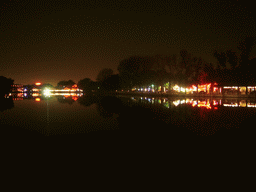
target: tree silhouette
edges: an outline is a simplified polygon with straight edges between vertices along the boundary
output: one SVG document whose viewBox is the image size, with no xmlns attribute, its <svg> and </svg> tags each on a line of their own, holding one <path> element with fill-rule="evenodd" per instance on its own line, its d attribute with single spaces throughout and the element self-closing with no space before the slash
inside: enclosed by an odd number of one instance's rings
<svg viewBox="0 0 256 192">
<path fill-rule="evenodd" d="M 112 91 L 120 89 L 120 79 L 118 74 L 114 74 L 116 75 L 112 75 L 106 79 L 102 82 L 102 86 L 109 91 Z"/>
<path fill-rule="evenodd" d="M 140 84 L 143 82 L 143 78 L 148 71 L 150 70 L 153 63 L 153 61 L 152 57 L 146 57 L 134 56 L 127 59 L 122 60 L 119 65 L 118 68 L 118 69 L 120 76 L 120 80 L 122 87 L 128 88 L 132 88 L 132 86 L 135 86 Z"/>
<path fill-rule="evenodd" d="M 81 80 L 78 82 L 78 87 L 81 89 L 83 89 L 89 86 L 91 82 L 91 79 L 89 78 L 85 78 Z"/>
<path fill-rule="evenodd" d="M 240 65 L 243 65 L 248 66 L 249 62 L 249 60 L 250 54 L 252 50 L 256 43 L 256 38 L 254 37 L 247 37 L 245 38 L 241 42 L 240 41 L 238 46 L 237 48 L 241 51 L 240 58 Z"/>
<path fill-rule="evenodd" d="M 0 96 L 4 96 L 6 94 L 10 93 L 11 91 L 12 86 L 14 82 L 14 80 L 10 78 L 7 78 L 3 76 L 0 76 Z"/>
<path fill-rule="evenodd" d="M 9 109 L 13 108 L 14 106 L 13 99 L 11 98 L 6 98 L 0 97 L 0 110 L 1 112 L 6 110 Z"/>
<path fill-rule="evenodd" d="M 233 68 L 237 67 L 238 63 L 238 58 L 237 53 L 231 50 L 227 50 L 226 52 L 227 60 L 230 64 L 232 69 L 235 69 Z"/>
<path fill-rule="evenodd" d="M 220 53 L 215 50 L 215 51 L 213 55 L 218 61 L 218 63 L 221 67 L 226 68 L 226 61 L 227 63 L 226 53 L 222 52 L 220 52 Z"/>
<path fill-rule="evenodd" d="M 72 80 L 67 80 L 69 81 L 60 81 L 57 85 L 58 89 L 59 88 L 67 87 L 70 88 L 76 83 Z"/>
<path fill-rule="evenodd" d="M 109 68 L 105 68 L 101 70 L 97 76 L 96 80 L 102 82 L 112 75 L 113 75 L 113 70 Z"/>
</svg>

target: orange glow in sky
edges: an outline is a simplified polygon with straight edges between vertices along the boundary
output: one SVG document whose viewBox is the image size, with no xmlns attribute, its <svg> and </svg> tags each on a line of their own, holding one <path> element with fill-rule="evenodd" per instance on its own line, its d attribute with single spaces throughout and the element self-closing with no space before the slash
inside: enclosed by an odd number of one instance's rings
<svg viewBox="0 0 256 192">
<path fill-rule="evenodd" d="M 42 85 L 40 84 L 42 83 L 39 82 L 35 83 L 35 85 Z"/>
</svg>

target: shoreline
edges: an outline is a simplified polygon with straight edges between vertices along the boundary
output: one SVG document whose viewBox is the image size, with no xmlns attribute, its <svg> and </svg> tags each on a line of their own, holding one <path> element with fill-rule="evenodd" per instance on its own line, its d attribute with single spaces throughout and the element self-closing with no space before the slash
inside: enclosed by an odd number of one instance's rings
<svg viewBox="0 0 256 192">
<path fill-rule="evenodd" d="M 190 97 L 209 98 L 245 98 L 245 99 L 249 98 L 256 99 L 256 94 L 254 95 L 237 95 L 219 94 L 177 94 L 159 93 L 155 93 L 137 92 L 97 92 L 91 94 L 87 94 L 83 92 L 64 92 L 68 94 L 73 93 L 83 93 L 84 95 L 91 96 L 114 96 L 118 95 L 135 96 L 142 96 L 147 97 L 145 96 L 156 97 L 179 97 L 184 98 L 184 97 L 188 98 Z M 10 92 L 16 94 L 20 93 L 24 93 L 22 92 Z M 39 93 L 43 94 L 40 92 L 32 92 L 35 93 Z"/>
<path fill-rule="evenodd" d="M 122 93 L 118 92 L 113 93 L 116 95 L 139 96 L 144 96 L 161 97 L 197 97 L 204 98 L 202 97 L 213 98 L 251 98 L 256 99 L 256 95 L 231 95 L 223 94 L 225 95 L 219 94 L 206 94 L 202 95 L 194 94 L 171 94 L 161 93 L 134 93 L 124 92 Z"/>
</svg>

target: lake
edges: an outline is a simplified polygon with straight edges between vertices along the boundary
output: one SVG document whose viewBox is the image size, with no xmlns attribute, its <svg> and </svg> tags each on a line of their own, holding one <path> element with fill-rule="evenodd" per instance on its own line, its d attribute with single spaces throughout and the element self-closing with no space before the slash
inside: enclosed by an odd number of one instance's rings
<svg viewBox="0 0 256 192">
<path fill-rule="evenodd" d="M 1 141 L 6 153 L 19 156 L 33 156 L 37 154 L 39 159 L 45 157 L 51 159 L 56 156 L 71 159 L 89 159 L 104 165 L 124 162 L 129 164 L 138 163 L 145 168 L 144 161 L 146 164 L 156 162 L 165 164 L 174 163 L 190 166 L 193 161 L 198 167 L 198 162 L 205 163 L 226 163 L 227 158 L 236 161 L 242 157 L 248 159 L 253 157 L 255 145 L 255 130 L 256 108 L 255 101 L 251 100 L 195 98 L 196 99 L 172 98 L 133 97 L 129 96 L 105 97 L 84 96 L 80 97 L 73 96 L 56 96 L 46 97 L 36 96 L 38 97 L 1 99 L 0 123 L 1 127 Z"/>
<path fill-rule="evenodd" d="M 250 136 L 250 129 L 254 127 L 254 118 L 256 114 L 256 104 L 254 100 L 195 98 L 163 98 L 122 96 L 116 97 L 102 97 L 52 96 L 51 97 L 37 96 L 39 97 L 2 99 L 2 107 L 0 115 L 1 119 L 1 125 L 7 133 L 21 133 L 25 136 L 33 135 L 54 137 L 55 136 L 83 136 L 90 137 L 90 135 L 111 135 L 122 136 L 119 134 L 134 136 L 141 134 L 163 134 L 163 136 L 182 138 L 186 136 L 189 139 L 200 139 L 206 137 L 213 140 L 217 138 L 226 137 L 233 134 L 245 133 L 246 129 Z"/>
</svg>

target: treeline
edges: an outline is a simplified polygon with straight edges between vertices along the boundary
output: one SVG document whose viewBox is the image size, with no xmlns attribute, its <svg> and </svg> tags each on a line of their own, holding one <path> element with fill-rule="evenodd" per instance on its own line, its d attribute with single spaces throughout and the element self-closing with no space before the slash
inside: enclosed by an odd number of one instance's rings
<svg viewBox="0 0 256 192">
<path fill-rule="evenodd" d="M 187 87 L 192 85 L 217 82 L 220 85 L 247 85 L 256 83 L 256 70 L 254 70 L 254 66 L 256 66 L 256 58 L 250 59 L 250 54 L 256 43 L 255 37 L 248 37 L 241 41 L 237 47 L 238 52 L 231 49 L 221 52 L 216 51 L 212 54 L 216 59 L 216 63 L 208 63 L 200 57 L 196 57 L 191 54 L 185 49 L 181 50 L 179 54 L 167 55 L 143 56 L 134 56 L 120 61 L 117 69 L 119 74 L 113 74 L 113 69 L 106 68 L 100 71 L 97 77 L 97 81 L 93 81 L 88 78 L 83 79 L 78 82 L 78 87 L 82 89 L 87 93 L 98 92 L 106 92 L 118 90 L 130 90 L 135 87 L 139 88 L 141 87 L 145 88 L 154 85 L 153 89 L 163 91 L 164 87 L 169 90 L 176 84 L 182 87 Z M 70 85 L 75 84 L 70 79 Z"/>
<path fill-rule="evenodd" d="M 11 92 L 12 86 L 14 82 L 14 80 L 10 78 L 7 78 L 3 76 L 0 76 L 0 88 L 1 86 L 0 93 L 0 97 L 2 97 L 9 94 Z"/>
</svg>

